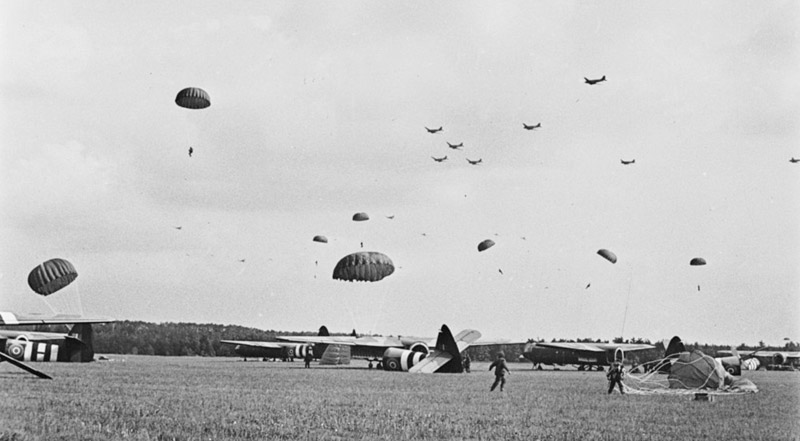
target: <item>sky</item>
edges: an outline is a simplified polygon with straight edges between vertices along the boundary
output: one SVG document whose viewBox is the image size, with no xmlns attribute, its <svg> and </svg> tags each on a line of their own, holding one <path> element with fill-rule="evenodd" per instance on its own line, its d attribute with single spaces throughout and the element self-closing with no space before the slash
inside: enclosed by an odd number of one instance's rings
<svg viewBox="0 0 800 441">
<path fill-rule="evenodd" d="M 687 342 L 731 344 L 800 340 L 800 164 L 788 160 L 800 157 L 800 57 L 798 31 L 800 7 L 796 1 L 560 2 L 506 1 L 112 2 L 0 2 L 0 309 L 21 312 L 77 311 L 127 320 L 232 324 L 287 331 L 314 330 L 324 323 L 331 331 L 434 336 L 440 326 L 478 329 L 486 338 L 646 338 L 656 342 L 678 334 Z M 393 259 L 395 273 L 375 283 L 334 281 L 332 271 L 340 257 L 358 251 L 380 251 Z M 40 263 L 53 258 L 68 259 L 80 275 L 71 285 L 45 299 L 28 288 L 27 274 Z M 198 111 L 176 106 L 175 96 L 186 86 L 208 91 L 212 106 Z M 619 259 L 614 265 L 597 254 L 598 249 L 612 250 Z M 497 245 L 480 253 L 476 244 L 491 238 Z M 370 221 L 352 222 L 355 212 L 368 212 Z M 705 257 L 707 266 L 689 266 L 693 257 Z M 604 76 L 608 80 L 594 86 L 583 81 Z M 326 235 L 328 244 L 311 241 L 315 235 Z M 523 124 L 542 124 L 538 130 L 524 130 Z"/>
</svg>

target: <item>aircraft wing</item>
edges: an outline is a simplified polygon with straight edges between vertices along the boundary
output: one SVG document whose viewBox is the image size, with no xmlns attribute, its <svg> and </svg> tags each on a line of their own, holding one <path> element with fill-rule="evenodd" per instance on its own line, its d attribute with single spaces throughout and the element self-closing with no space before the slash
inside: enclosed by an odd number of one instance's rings
<svg viewBox="0 0 800 441">
<path fill-rule="evenodd" d="M 282 341 L 298 343 L 315 344 L 331 344 L 353 346 L 355 345 L 353 337 L 319 336 L 276 336 L 277 339 Z"/>
<path fill-rule="evenodd" d="M 79 315 L 63 314 L 50 315 L 32 314 L 17 314 L 10 312 L 6 312 L 0 311 L 0 325 L 9 326 L 25 325 L 48 324 L 90 324 L 115 322 L 115 319 L 107 317 L 87 317 Z"/>
<path fill-rule="evenodd" d="M 606 351 L 600 348 L 595 345 L 585 344 L 587 343 L 554 342 L 550 343 L 544 342 L 536 342 L 535 344 L 538 346 L 556 349 L 569 350 L 579 352 L 603 353 Z"/>
<path fill-rule="evenodd" d="M 654 346 L 646 344 L 631 344 L 599 343 L 557 342 L 536 342 L 537 346 L 574 351 L 578 352 L 601 353 L 611 350 L 621 349 L 627 352 L 649 349 L 653 349 Z"/>
<path fill-rule="evenodd" d="M 522 344 L 526 344 L 528 341 L 514 341 L 506 339 L 501 339 L 497 340 L 483 340 L 472 342 L 470 346 L 478 346 L 499 345 L 507 345 Z"/>
<path fill-rule="evenodd" d="M 738 351 L 739 357 L 750 358 L 758 358 L 762 360 L 775 360 L 776 357 L 784 361 L 774 362 L 776 364 L 784 364 L 792 360 L 800 359 L 800 352 L 794 351 L 756 350 L 758 351 Z M 720 355 L 733 355 L 733 351 L 725 350 L 721 350 L 717 352 Z"/>
<path fill-rule="evenodd" d="M 277 336 L 278 340 L 303 343 L 315 343 L 340 345 L 375 348 L 405 347 L 404 342 L 395 337 L 390 337 L 368 336 L 355 338 L 350 336 Z"/>
<path fill-rule="evenodd" d="M 262 348 L 279 349 L 283 348 L 286 344 L 281 344 L 276 342 L 254 341 L 238 341 L 224 340 L 220 340 L 220 343 L 234 345 L 246 346 L 247 347 Z"/>
<path fill-rule="evenodd" d="M 434 373 L 451 360 L 453 357 L 450 353 L 433 349 L 429 355 L 411 368 L 409 369 L 409 373 Z"/>
</svg>

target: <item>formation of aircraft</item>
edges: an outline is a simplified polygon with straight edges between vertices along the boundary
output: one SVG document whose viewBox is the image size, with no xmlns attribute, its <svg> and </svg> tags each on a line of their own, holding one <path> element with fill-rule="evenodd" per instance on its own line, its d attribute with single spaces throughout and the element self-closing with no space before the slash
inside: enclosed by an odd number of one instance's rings
<svg viewBox="0 0 800 441">
<path fill-rule="evenodd" d="M 321 336 L 313 337 L 291 336 L 277 336 L 278 340 L 296 343 L 319 345 L 334 345 L 349 348 L 351 358 L 365 359 L 378 362 L 378 367 L 391 371 L 404 371 L 422 373 L 447 372 L 463 372 L 461 353 L 471 346 L 513 344 L 522 343 L 505 340 L 479 341 L 481 335 L 479 331 L 467 329 L 454 336 L 446 325 L 442 325 L 437 338 L 402 336 L 395 337 L 371 336 Z"/>
<path fill-rule="evenodd" d="M 541 365 L 576 365 L 579 370 L 590 370 L 594 367 L 602 371 L 604 366 L 610 366 L 612 362 L 624 360 L 625 354 L 655 349 L 655 346 L 647 344 L 599 343 L 552 342 L 527 343 L 523 352 L 523 357 L 531 361 L 535 367 L 541 369 Z"/>
<path fill-rule="evenodd" d="M 74 315 L 59 314 L 50 316 L 30 315 L 22 315 L 9 312 L 0 312 L 0 326 L 11 327 L 29 325 L 72 325 L 67 333 L 42 332 L 7 330 L 0 330 L 0 362 L 6 361 L 15 366 L 41 378 L 52 379 L 48 375 L 22 362 L 88 362 L 94 359 L 92 324 L 114 322 L 109 318 L 91 318 Z"/>
</svg>

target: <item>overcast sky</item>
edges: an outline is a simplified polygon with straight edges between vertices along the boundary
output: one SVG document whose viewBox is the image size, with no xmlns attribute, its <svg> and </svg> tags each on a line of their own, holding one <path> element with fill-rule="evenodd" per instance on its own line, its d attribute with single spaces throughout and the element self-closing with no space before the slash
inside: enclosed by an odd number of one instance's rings
<svg viewBox="0 0 800 441">
<path fill-rule="evenodd" d="M 84 313 L 133 320 L 236 324 L 264 329 L 312 330 L 325 323 L 331 330 L 434 336 L 442 322 L 454 329 L 473 328 L 492 338 L 648 338 L 654 341 L 679 335 L 686 341 L 730 344 L 800 340 L 800 162 L 800 118 L 799 3 L 791 1 L 641 2 L 322 2 L 34 2 L 0 2 L 0 310 L 48 312 L 50 307 L 26 285 L 30 269 L 56 256 L 73 262 L 80 277 L 46 303 L 75 308 L 79 297 Z M 338 259 L 360 250 L 381 251 L 393 259 L 396 273 L 377 283 L 350 283 L 331 279 Z M 213 104 L 203 111 L 177 107 L 176 93 L 189 85 L 207 90 Z M 613 265 L 596 254 L 603 247 L 620 259 Z M 488 237 L 497 244 L 481 253 L 476 244 Z M 368 222 L 352 222 L 353 213 L 368 212 Z M 590 86 L 583 79 L 605 76 L 608 81 Z M 692 257 L 705 257 L 707 266 L 689 266 Z M 327 245 L 311 241 L 317 233 L 329 237 Z M 523 124 L 541 123 L 541 129 L 523 130 Z M 444 129 L 429 135 L 424 126 Z"/>
</svg>

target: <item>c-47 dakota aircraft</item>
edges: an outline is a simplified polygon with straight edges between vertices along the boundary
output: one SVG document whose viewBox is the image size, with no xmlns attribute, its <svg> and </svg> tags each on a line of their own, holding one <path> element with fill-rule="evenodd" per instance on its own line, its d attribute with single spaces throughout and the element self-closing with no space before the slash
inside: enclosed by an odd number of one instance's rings
<svg viewBox="0 0 800 441">
<path fill-rule="evenodd" d="M 86 362 L 94 360 L 92 323 L 108 323 L 116 320 L 108 318 L 91 318 L 75 315 L 60 314 L 47 316 L 39 315 L 21 315 L 9 312 L 0 312 L 0 326 L 47 325 L 67 324 L 72 326 L 69 332 L 65 333 L 0 330 L 0 362 L 5 361 L 42 378 L 52 379 L 51 377 L 23 363 L 23 361 L 36 362 L 54 361 L 65 362 Z"/>
<path fill-rule="evenodd" d="M 620 361 L 624 360 L 625 352 L 634 352 L 655 349 L 655 346 L 646 344 L 599 343 L 551 342 L 527 343 L 522 356 L 533 362 L 534 366 L 543 364 L 550 365 L 577 365 L 579 370 L 591 369 L 592 365 L 597 367 L 601 371 L 603 366 L 608 366 L 615 360 Z"/>
<path fill-rule="evenodd" d="M 520 344 L 521 343 L 506 340 L 488 341 L 477 341 L 481 336 L 480 332 L 473 330 L 465 330 L 454 336 L 446 325 L 442 325 L 437 338 L 397 337 L 366 336 L 362 337 L 347 336 L 313 337 L 278 336 L 278 340 L 315 344 L 339 345 L 350 348 L 352 357 L 378 361 L 385 370 L 425 373 L 443 372 L 454 373 L 463 372 L 461 353 L 470 346 L 485 345 Z"/>
</svg>

